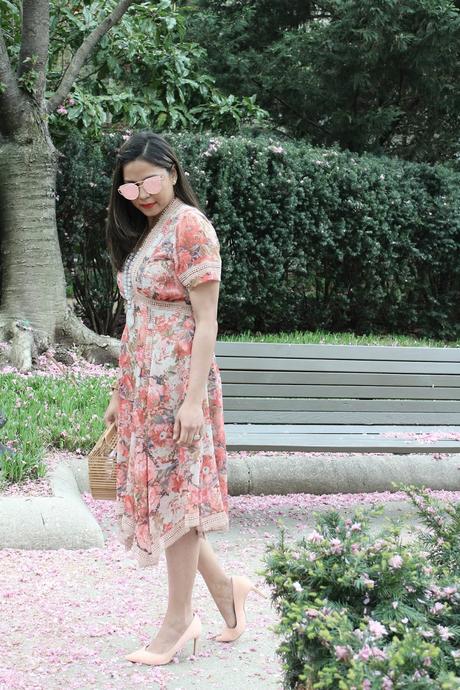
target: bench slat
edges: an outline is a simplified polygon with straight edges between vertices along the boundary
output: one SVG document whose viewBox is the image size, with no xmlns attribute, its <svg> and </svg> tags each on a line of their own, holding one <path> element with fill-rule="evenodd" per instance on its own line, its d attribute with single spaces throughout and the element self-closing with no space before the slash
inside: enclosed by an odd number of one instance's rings
<svg viewBox="0 0 460 690">
<path fill-rule="evenodd" d="M 242 425 L 229 423 L 225 425 L 225 429 L 230 432 L 237 430 L 245 435 L 254 434 L 259 435 L 263 434 L 286 435 L 293 434 L 318 435 L 320 434 L 344 436 L 348 434 L 371 435 L 381 434 L 382 435 L 398 433 L 424 435 L 430 434 L 443 435 L 460 435 L 460 425 L 445 426 L 421 425 L 416 426 L 412 425 L 372 425 L 371 427 L 358 424 L 351 424 L 346 426 L 330 424 L 324 425 L 315 424 L 297 425 L 293 425 L 285 424 L 281 425 L 255 424 L 246 424 Z"/>
<path fill-rule="evenodd" d="M 457 413 L 460 421 L 460 401 L 416 400 L 406 400 L 402 399 L 388 400 L 326 399 L 309 398 L 305 399 L 279 398 L 251 398 L 229 397 L 224 399 L 224 410 L 261 411 L 294 411 L 315 412 L 320 411 L 375 412 L 400 411 L 406 413 L 414 412 Z"/>
<path fill-rule="evenodd" d="M 360 373 L 334 372 L 327 372 L 245 371 L 221 368 L 221 378 L 224 383 L 285 384 L 294 385 L 350 385 L 372 385 L 379 386 L 383 385 L 406 386 L 413 386 L 460 387 L 460 374 L 449 375 L 425 374 Z"/>
<path fill-rule="evenodd" d="M 280 450 L 310 452 L 321 451 L 352 452 L 364 452 L 415 453 L 423 453 L 436 451 L 446 453 L 453 452 L 457 454 L 460 450 L 460 442 L 445 440 L 426 443 L 418 442 L 414 440 L 381 438 L 377 435 L 371 436 L 349 435 L 342 439 L 334 435 L 322 435 L 318 436 L 302 434 L 298 435 L 294 434 L 280 438 L 278 434 L 244 435 L 244 433 L 226 431 L 228 450 L 276 451 Z"/>
<path fill-rule="evenodd" d="M 322 398 L 391 399 L 395 398 L 434 400 L 460 400 L 460 388 L 415 387 L 367 386 L 319 386 L 272 384 L 257 384 L 239 383 L 235 384 L 223 383 L 223 394 L 225 398 L 239 397 L 252 398 L 261 396 L 275 398 Z"/>
<path fill-rule="evenodd" d="M 379 360 L 402 361 L 455 362 L 460 363 L 460 348 L 388 346 L 354 345 L 349 346 L 326 344 L 301 344 L 230 342 L 217 341 L 216 346 L 216 354 L 228 356 L 243 357 L 272 358 L 276 357 L 287 358 L 341 359 L 354 360 Z"/>
<path fill-rule="evenodd" d="M 416 362 L 406 361 L 402 362 L 396 361 L 364 361 L 350 360 L 345 362 L 341 360 L 301 359 L 280 359 L 276 358 L 268 359 L 245 357 L 226 357 L 225 361 L 218 359 L 219 368 L 246 370 L 271 371 L 331 371 L 366 372 L 435 374 L 456 374 L 460 376 L 460 365 L 455 362 Z"/>
<path fill-rule="evenodd" d="M 459 418 L 458 413 L 437 413 L 421 412 L 409 413 L 388 411 L 384 412 L 333 412 L 329 411 L 325 412 L 273 411 L 252 411 L 224 410 L 224 416 L 225 422 L 232 423 L 296 424 L 317 423 L 335 423 L 348 424 L 352 423 L 373 424 L 454 424 L 458 424 Z"/>
</svg>

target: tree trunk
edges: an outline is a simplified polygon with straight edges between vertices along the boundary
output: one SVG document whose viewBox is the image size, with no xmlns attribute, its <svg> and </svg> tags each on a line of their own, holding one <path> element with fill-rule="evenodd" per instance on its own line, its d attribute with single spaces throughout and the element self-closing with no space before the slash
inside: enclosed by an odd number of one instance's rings
<svg viewBox="0 0 460 690">
<path fill-rule="evenodd" d="M 119 345 L 118 340 L 105 336 L 99 336 L 87 328 L 67 306 L 65 278 L 56 225 L 55 205 L 56 175 L 58 154 L 43 123 L 38 124 L 32 116 L 26 126 L 10 138 L 4 137 L 0 142 L 0 177 L 2 246 L 1 251 L 2 279 L 0 313 L 0 340 L 8 340 L 14 336 L 16 322 L 28 322 L 33 331 L 33 348 L 40 353 L 56 342 L 62 341 L 68 344 L 82 345 L 83 354 L 92 361 L 116 363 Z"/>
<path fill-rule="evenodd" d="M 26 319 L 37 332 L 41 332 L 43 338 L 54 342 L 57 324 L 65 310 L 66 302 L 65 281 L 61 254 L 57 236 L 55 212 L 55 183 L 57 163 L 57 153 L 50 141 L 46 141 L 42 132 L 34 132 L 32 137 L 5 140 L 0 148 L 0 182 L 2 190 L 3 217 L 2 222 L 2 297 L 1 312 L 2 320 L 8 321 Z"/>
</svg>

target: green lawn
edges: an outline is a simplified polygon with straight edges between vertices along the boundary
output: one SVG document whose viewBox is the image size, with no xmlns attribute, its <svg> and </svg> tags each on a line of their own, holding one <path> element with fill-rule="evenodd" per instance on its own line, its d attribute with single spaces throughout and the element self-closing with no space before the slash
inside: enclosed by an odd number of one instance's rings
<svg viewBox="0 0 460 690">
<path fill-rule="evenodd" d="M 48 448 L 57 448 L 75 452 L 79 449 L 86 454 L 91 449 L 104 429 L 103 415 L 110 398 L 110 384 L 115 375 L 115 367 L 102 377 L 89 377 L 71 373 L 64 377 L 30 376 L 26 378 L 12 374 L 1 374 L 0 379 L 0 411 L 7 417 L 7 422 L 0 432 L 1 441 L 17 452 L 0 455 L 0 485 L 5 482 L 19 482 L 25 479 L 44 476 L 46 469 L 43 458 Z M 404 336 L 356 336 L 352 333 L 338 334 L 316 333 L 283 333 L 271 335 L 243 333 L 239 336 L 219 336 L 219 340 L 294 343 L 308 343 L 419 346 L 459 346 L 459 341 L 452 343 L 427 339 L 417 339 Z"/>
<path fill-rule="evenodd" d="M 298 332 L 271 334 L 259 334 L 244 333 L 237 335 L 218 335 L 219 340 L 242 342 L 240 341 L 262 342 L 312 344 L 361 345 L 376 345 L 448 347 L 460 347 L 460 340 L 452 341 L 435 340 L 426 338 L 418 338 L 401 335 L 366 335 L 358 336 L 352 333 L 339 333 L 335 334 L 319 331 L 313 332 Z"/>
</svg>

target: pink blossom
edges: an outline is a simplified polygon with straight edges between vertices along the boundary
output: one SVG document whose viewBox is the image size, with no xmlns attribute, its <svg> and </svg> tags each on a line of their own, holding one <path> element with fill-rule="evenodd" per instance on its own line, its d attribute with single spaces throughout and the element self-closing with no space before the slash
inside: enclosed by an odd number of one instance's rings
<svg viewBox="0 0 460 690">
<path fill-rule="evenodd" d="M 313 618 L 317 617 L 319 616 L 319 612 L 317 610 L 313 609 L 307 609 L 306 612 L 305 612 L 308 617 Z"/>
<path fill-rule="evenodd" d="M 366 678 L 363 682 L 362 686 L 362 690 L 371 690 L 371 682 L 367 679 Z"/>
<path fill-rule="evenodd" d="M 307 538 L 307 540 L 313 543 L 319 543 L 323 541 L 323 537 L 318 531 L 314 530 Z"/>
<path fill-rule="evenodd" d="M 335 538 L 330 540 L 331 547 L 330 551 L 335 554 L 339 554 L 342 552 L 343 548 L 341 541 Z"/>
<path fill-rule="evenodd" d="M 440 611 L 444 609 L 444 604 L 440 602 L 436 602 L 430 610 L 431 613 L 436 614 Z"/>
<path fill-rule="evenodd" d="M 387 657 L 385 651 L 377 647 L 373 647 L 366 644 L 362 648 L 358 653 L 357 656 L 360 660 L 364 661 L 368 661 L 372 657 L 380 659 L 386 659 Z"/>
<path fill-rule="evenodd" d="M 386 677 L 383 679 L 382 690 L 392 690 L 393 686 L 393 683 L 391 679 L 387 677 Z"/>
<path fill-rule="evenodd" d="M 389 565 L 394 569 L 399 569 L 403 563 L 403 558 L 399 555 L 395 555 L 389 559 Z"/>
<path fill-rule="evenodd" d="M 361 531 L 362 528 L 361 523 L 356 522 L 351 525 L 351 531 Z"/>
<path fill-rule="evenodd" d="M 451 632 L 449 631 L 448 627 L 438 625 L 437 628 L 440 636 L 442 640 L 446 641 L 451 637 L 453 636 Z"/>
<path fill-rule="evenodd" d="M 372 656 L 371 652 L 371 648 L 366 643 L 358 653 L 358 658 L 363 661 L 368 661 L 371 656 Z"/>
<path fill-rule="evenodd" d="M 377 621 L 371 619 L 368 624 L 369 630 L 374 637 L 378 639 L 382 637 L 387 634 L 387 630 L 384 625 Z"/>
<path fill-rule="evenodd" d="M 316 553 L 312 552 L 311 552 L 308 557 L 309 561 L 315 561 L 318 557 Z"/>
<path fill-rule="evenodd" d="M 382 539 L 377 539 L 374 543 L 372 548 L 373 548 L 374 551 L 380 551 L 385 545 L 385 541 Z"/>
<path fill-rule="evenodd" d="M 345 646 L 337 645 L 334 648 L 336 656 L 337 659 L 341 660 L 345 660 L 349 659 L 350 655 L 350 651 L 349 647 Z"/>
<path fill-rule="evenodd" d="M 67 115 L 68 113 L 67 109 L 64 106 L 60 105 L 57 109 L 57 113 L 61 115 Z"/>
</svg>

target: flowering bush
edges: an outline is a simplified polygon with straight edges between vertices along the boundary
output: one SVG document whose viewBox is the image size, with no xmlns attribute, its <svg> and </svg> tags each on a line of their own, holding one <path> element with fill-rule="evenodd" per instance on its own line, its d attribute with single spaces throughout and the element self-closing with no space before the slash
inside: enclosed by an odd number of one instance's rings
<svg viewBox="0 0 460 690">
<path fill-rule="evenodd" d="M 451 690 L 460 688 L 458 673 L 460 666 L 460 505 L 442 505 L 430 496 L 429 490 L 402 486 L 416 507 L 425 526 L 409 545 L 403 545 L 400 536 L 401 527 L 394 524 L 385 528 L 376 536 L 369 533 L 369 518 L 382 512 L 383 507 L 356 510 L 350 519 L 344 519 L 336 510 L 318 515 L 316 530 L 293 546 L 287 546 L 283 527 L 278 545 L 268 545 L 263 574 L 272 588 L 273 602 L 281 617 L 275 631 L 284 638 L 278 649 L 284 663 L 285 687 L 297 690 L 323 688 L 346 690 L 435 689 Z"/>
</svg>

